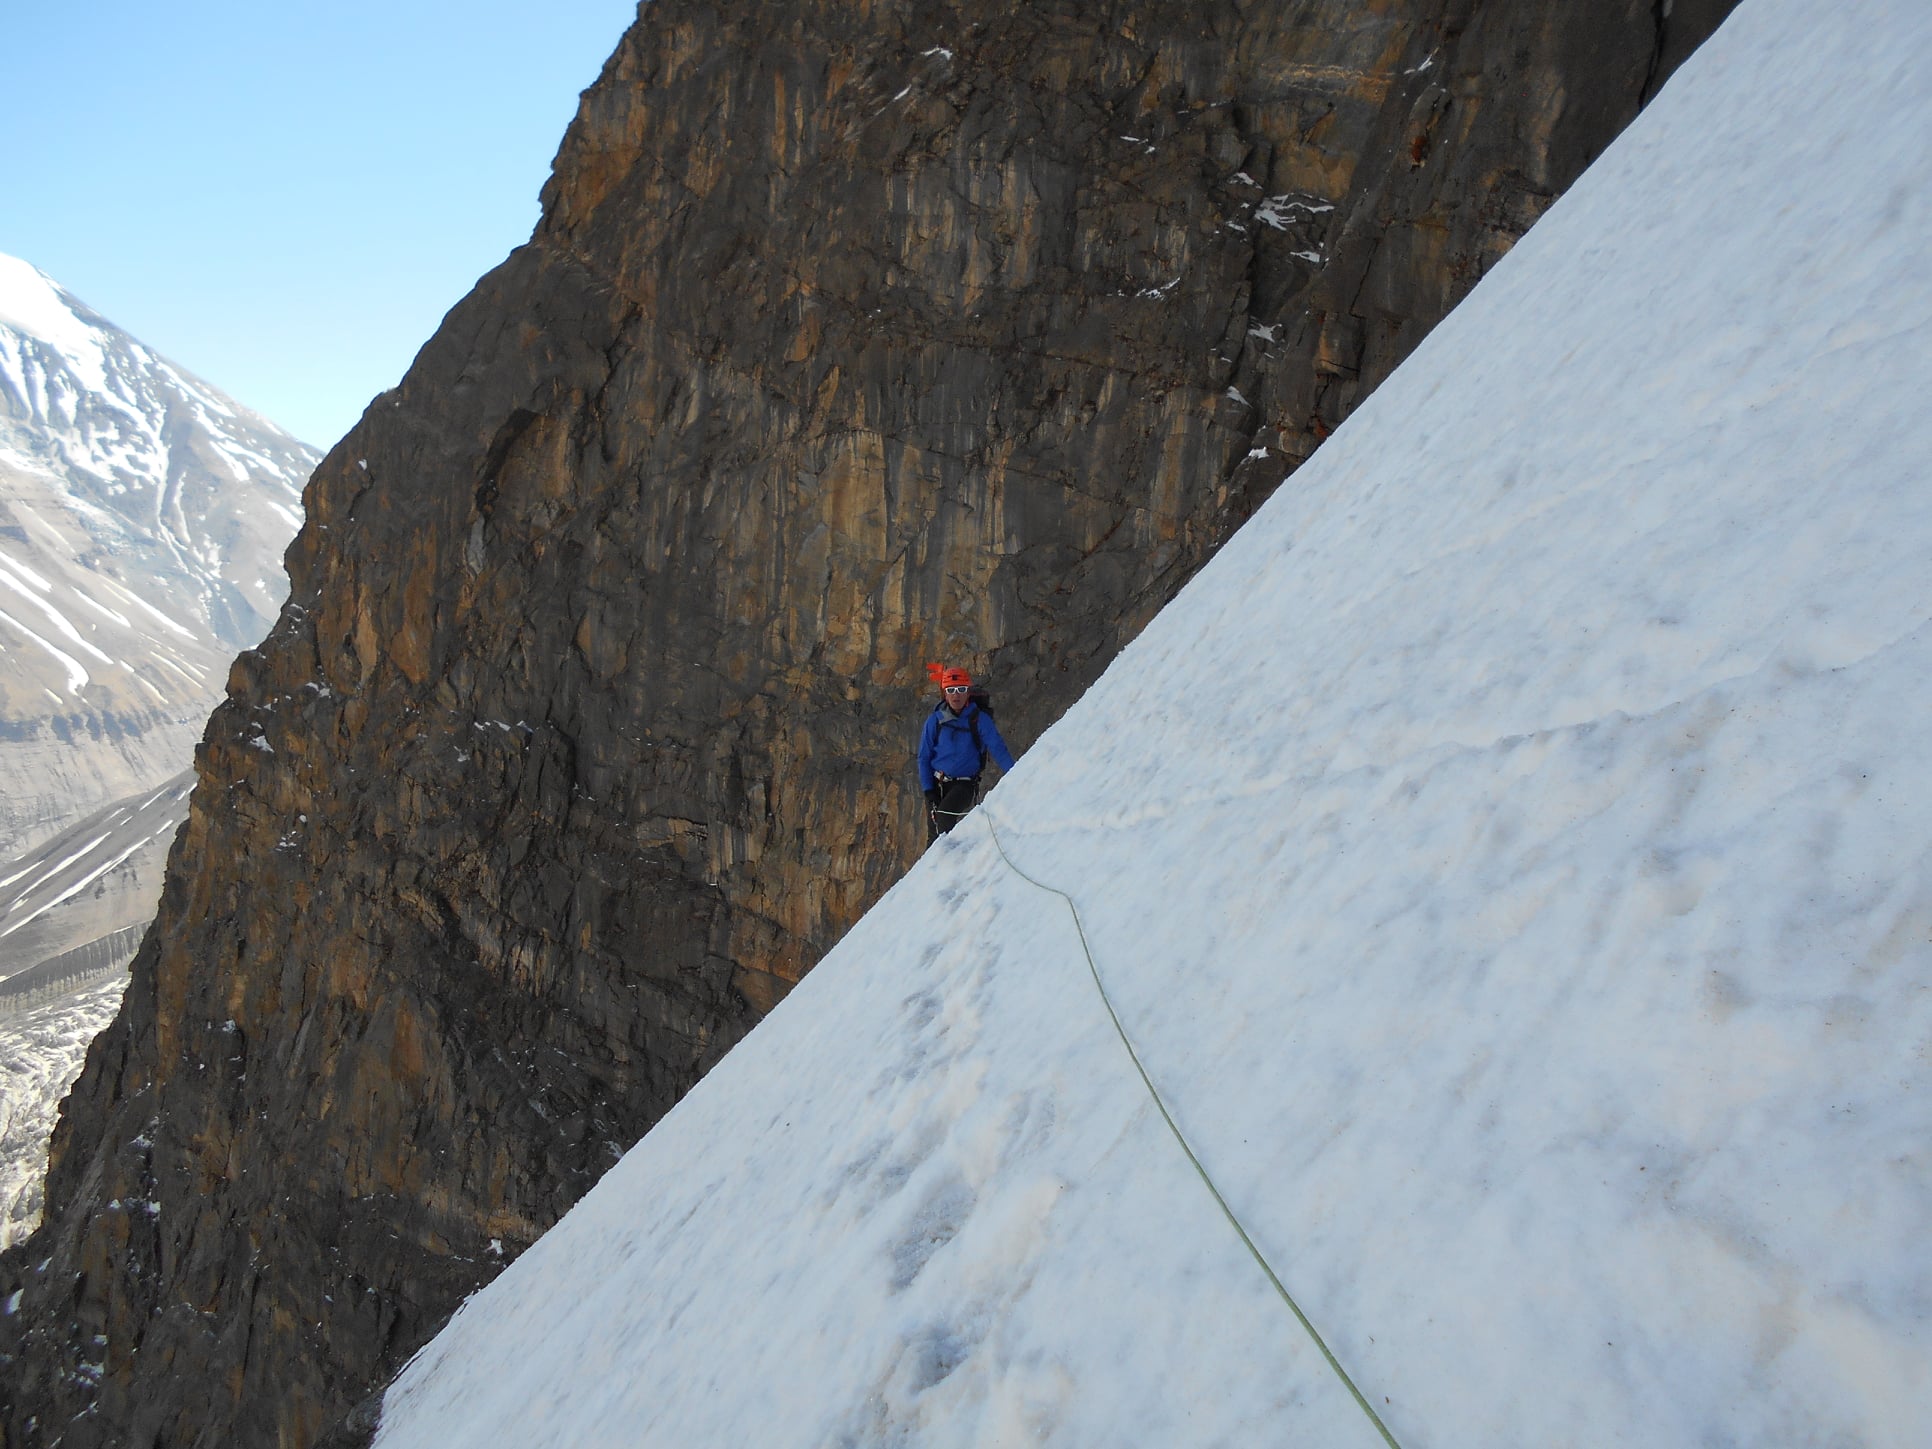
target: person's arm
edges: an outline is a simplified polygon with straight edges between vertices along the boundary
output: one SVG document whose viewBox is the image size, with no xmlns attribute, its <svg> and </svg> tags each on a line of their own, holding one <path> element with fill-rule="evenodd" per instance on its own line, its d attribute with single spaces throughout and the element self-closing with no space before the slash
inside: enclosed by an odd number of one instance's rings
<svg viewBox="0 0 1932 1449">
<path fill-rule="evenodd" d="M 923 726 L 917 752 L 917 771 L 922 792 L 930 799 L 937 788 L 934 776 L 933 760 L 936 741 L 937 718 L 936 713 L 927 716 Z"/>
<path fill-rule="evenodd" d="M 983 710 L 979 712 L 981 741 L 986 751 L 1002 770 L 1009 772 L 1014 768 L 1014 757 L 1001 736 L 997 726 L 990 714 Z"/>
</svg>

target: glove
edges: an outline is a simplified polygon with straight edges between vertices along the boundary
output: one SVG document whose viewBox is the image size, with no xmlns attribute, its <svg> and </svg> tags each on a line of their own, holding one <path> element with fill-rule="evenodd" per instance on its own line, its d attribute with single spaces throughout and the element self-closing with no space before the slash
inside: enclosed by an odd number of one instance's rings
<svg viewBox="0 0 1932 1449">
<path fill-rule="evenodd" d="M 929 806 L 936 807 L 940 804 L 941 792 L 937 786 L 927 787 L 923 794 Z"/>
</svg>

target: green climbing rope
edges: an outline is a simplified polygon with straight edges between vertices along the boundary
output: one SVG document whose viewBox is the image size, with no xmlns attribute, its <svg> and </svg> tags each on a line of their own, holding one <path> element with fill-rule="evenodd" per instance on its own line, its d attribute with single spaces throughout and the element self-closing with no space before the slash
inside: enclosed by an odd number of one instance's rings
<svg viewBox="0 0 1932 1449">
<path fill-rule="evenodd" d="M 976 814 L 985 820 L 988 832 L 1007 868 L 1026 883 L 1063 899 L 1071 915 L 1096 989 L 1128 1055 L 1164 1121 L 1219 1209 L 1270 1283 L 1390 1449 L 1400 1449 L 1400 1445 L 1305 1314 L 1234 1213 L 1180 1129 L 1127 1034 L 1102 980 L 1076 903 L 1069 894 L 1030 875 L 1014 862 L 995 828 L 991 814 L 983 808 Z"/>
</svg>

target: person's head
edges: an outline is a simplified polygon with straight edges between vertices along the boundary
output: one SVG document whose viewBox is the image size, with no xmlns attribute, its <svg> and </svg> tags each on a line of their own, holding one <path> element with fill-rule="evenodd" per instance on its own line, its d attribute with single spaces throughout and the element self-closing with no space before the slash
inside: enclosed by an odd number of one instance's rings
<svg viewBox="0 0 1932 1449">
<path fill-rule="evenodd" d="M 971 678 L 967 671 L 959 668 L 947 668 L 940 671 L 937 676 L 943 701 L 956 713 L 964 710 L 970 698 Z"/>
</svg>

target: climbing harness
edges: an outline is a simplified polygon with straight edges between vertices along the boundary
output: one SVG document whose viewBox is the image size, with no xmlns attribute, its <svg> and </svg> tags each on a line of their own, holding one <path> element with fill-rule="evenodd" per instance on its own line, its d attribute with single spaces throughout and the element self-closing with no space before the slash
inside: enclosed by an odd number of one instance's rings
<svg viewBox="0 0 1932 1449">
<path fill-rule="evenodd" d="M 978 801 L 981 777 L 978 773 L 968 776 L 953 776 L 935 770 L 933 777 L 937 786 L 928 796 L 929 844 L 939 836 L 949 832 L 973 810 Z"/>
<path fill-rule="evenodd" d="M 1226 1201 L 1180 1129 L 1127 1034 L 1098 970 L 1077 905 L 1069 894 L 1028 874 L 1013 861 L 996 830 L 991 812 L 979 810 L 998 853 L 1008 869 L 1026 883 L 1063 899 L 1071 915 L 1094 984 L 1122 1043 L 1165 1123 L 1218 1207 L 1270 1283 L 1390 1449 L 1402 1448 L 1294 1299 Z"/>
</svg>

